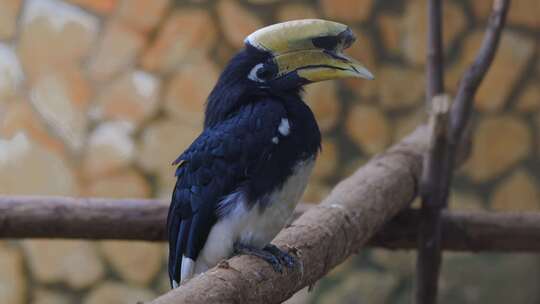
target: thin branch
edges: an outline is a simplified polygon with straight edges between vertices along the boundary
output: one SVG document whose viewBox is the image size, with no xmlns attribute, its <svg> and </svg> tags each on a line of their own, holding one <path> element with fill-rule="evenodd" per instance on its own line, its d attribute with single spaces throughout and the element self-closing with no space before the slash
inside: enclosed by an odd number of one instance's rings
<svg viewBox="0 0 540 304">
<path fill-rule="evenodd" d="M 442 5 L 441 0 L 428 0 L 428 30 L 427 45 L 426 84 L 427 88 L 426 95 L 426 100 L 428 107 L 434 97 L 444 92 L 444 66 L 442 28 Z"/>
<path fill-rule="evenodd" d="M 444 171 L 449 169 L 447 163 L 448 156 L 447 127 L 448 109 L 449 105 L 446 96 L 443 100 L 436 97 L 444 93 L 444 74 L 442 24 L 443 20 L 441 0 L 428 0 L 428 27 L 426 77 L 426 103 L 430 119 L 431 142 L 429 151 L 424 157 L 424 163 L 421 184 L 422 200 L 418 242 L 416 288 L 416 304 L 431 304 L 436 303 L 438 281 L 441 259 L 441 210 L 444 206 L 447 184 L 443 177 L 447 176 Z"/>
<path fill-rule="evenodd" d="M 169 202 L 162 200 L 130 199 L 96 199 L 53 197 L 28 197 L 22 196 L 0 197 L 0 238 L 48 238 L 107 240 L 114 239 L 148 241 L 166 241 L 164 224 Z M 440 246 L 445 250 L 462 251 L 540 252 L 540 213 L 502 213 L 479 211 L 467 213 L 443 211 L 442 216 L 443 233 Z M 391 249 L 415 249 L 417 245 L 418 229 L 420 221 L 420 210 L 405 210 L 389 222 L 368 242 L 367 246 Z M 316 204 L 300 203 L 295 212 L 296 219 Z"/>
<path fill-rule="evenodd" d="M 449 98 L 444 94 L 433 98 L 428 128 L 430 132 L 430 146 L 424 158 L 424 162 L 421 183 L 421 194 L 422 200 L 418 238 L 417 270 L 416 281 L 416 304 L 423 304 L 436 303 L 438 287 L 438 281 L 442 256 L 441 249 L 442 224 L 441 217 L 441 210 L 445 208 L 448 196 L 449 183 L 447 179 L 449 167 L 448 142 L 448 128 Z"/>
<path fill-rule="evenodd" d="M 509 0 L 495 0 L 482 46 L 474 62 L 466 72 L 461 80 L 450 117 L 450 127 L 446 121 L 440 123 L 444 130 L 434 135 L 435 140 L 433 147 L 427 155 L 422 181 L 422 207 L 419 231 L 417 269 L 417 275 L 416 304 L 432 304 L 437 302 L 437 296 L 438 280 L 442 256 L 441 249 L 442 226 L 441 219 L 441 209 L 447 206 L 448 196 L 459 145 L 464 141 L 462 137 L 472 114 L 472 107 L 474 96 L 495 55 L 509 5 Z M 428 40 L 428 51 L 427 82 L 427 95 L 431 98 L 438 87 L 442 92 L 442 76 L 433 71 L 438 71 L 442 74 L 442 58 L 438 62 L 433 54 L 442 53 L 441 32 L 441 8 L 439 0 L 430 0 L 429 15 L 429 22 L 430 30 Z M 437 118 L 432 111 L 432 118 Z"/>
<path fill-rule="evenodd" d="M 464 74 L 460 81 L 457 94 L 452 105 L 451 114 L 450 143 L 454 146 L 459 144 L 472 114 L 472 110 L 474 101 L 474 97 L 480 84 L 485 76 L 496 54 L 502 31 L 504 27 L 507 13 L 509 8 L 510 0 L 494 0 L 493 9 L 488 21 L 486 32 L 483 39 L 482 45 L 474 61 Z"/>
</svg>

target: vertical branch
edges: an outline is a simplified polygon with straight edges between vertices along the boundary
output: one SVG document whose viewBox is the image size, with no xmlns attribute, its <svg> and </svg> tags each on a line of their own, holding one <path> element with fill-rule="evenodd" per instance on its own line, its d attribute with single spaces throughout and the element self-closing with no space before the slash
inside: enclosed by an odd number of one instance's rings
<svg viewBox="0 0 540 304">
<path fill-rule="evenodd" d="M 436 303 L 440 266 L 442 257 L 441 250 L 441 240 L 442 230 L 441 211 L 446 205 L 448 195 L 449 181 L 447 172 L 449 172 L 448 125 L 449 98 L 445 95 L 439 95 L 433 98 L 430 113 L 429 125 L 430 135 L 430 144 L 428 152 L 424 157 L 424 161 L 420 187 L 422 202 L 418 235 L 417 275 L 416 280 L 416 304 L 425 304 Z"/>
<path fill-rule="evenodd" d="M 447 183 L 446 174 L 448 167 L 448 143 L 447 139 L 449 102 L 447 96 L 435 97 L 444 92 L 443 66 L 442 15 L 442 5 L 441 0 L 428 0 L 428 22 L 426 73 L 426 104 L 430 117 L 429 126 L 431 134 L 429 151 L 424 157 L 424 163 L 421 184 L 421 196 L 422 200 L 420 218 L 418 244 L 416 286 L 416 304 L 427 304 L 436 303 L 438 281 L 441 259 L 441 209 L 444 205 L 446 193 L 445 187 Z"/>
<path fill-rule="evenodd" d="M 466 141 L 463 137 L 472 113 L 474 96 L 480 84 L 488 70 L 494 58 L 505 22 L 510 0 L 495 0 L 481 48 L 477 56 L 462 78 L 449 116 L 449 105 L 448 98 L 434 96 L 443 91 L 442 64 L 441 5 L 439 0 L 429 0 L 429 21 L 427 75 L 427 98 L 434 101 L 430 111 L 431 148 L 425 156 L 421 185 L 422 202 L 418 243 L 416 304 L 436 304 L 439 272 L 442 255 L 441 254 L 441 211 L 447 204 L 458 147 Z"/>
<path fill-rule="evenodd" d="M 443 53 L 442 28 L 442 5 L 441 0 L 428 0 L 428 27 L 427 46 L 426 83 L 427 87 L 426 94 L 426 101 L 428 105 L 436 95 L 443 93 L 444 89 L 443 66 L 444 68 Z"/>
</svg>

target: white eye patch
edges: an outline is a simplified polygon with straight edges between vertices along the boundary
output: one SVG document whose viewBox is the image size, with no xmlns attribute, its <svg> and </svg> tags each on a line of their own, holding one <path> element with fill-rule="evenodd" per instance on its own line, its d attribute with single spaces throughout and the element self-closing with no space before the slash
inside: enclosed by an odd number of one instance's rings
<svg viewBox="0 0 540 304">
<path fill-rule="evenodd" d="M 264 82 L 264 80 L 260 79 L 257 75 L 258 70 L 262 68 L 263 68 L 264 64 L 262 63 L 258 63 L 260 64 L 255 65 L 251 70 L 248 75 L 248 78 L 253 81 L 258 82 Z"/>
</svg>

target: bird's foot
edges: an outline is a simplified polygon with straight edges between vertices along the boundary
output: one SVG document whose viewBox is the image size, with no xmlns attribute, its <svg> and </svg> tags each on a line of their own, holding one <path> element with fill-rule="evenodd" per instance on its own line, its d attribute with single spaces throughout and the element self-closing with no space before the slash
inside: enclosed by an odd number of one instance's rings
<svg viewBox="0 0 540 304">
<path fill-rule="evenodd" d="M 291 255 L 281 250 L 274 245 L 270 244 L 261 249 L 254 247 L 242 244 L 236 243 L 234 246 L 234 254 L 246 254 L 255 256 L 260 258 L 264 260 L 271 265 L 274 270 L 279 273 L 283 273 L 283 266 L 290 268 L 294 267 L 296 264 L 296 259 Z"/>
<path fill-rule="evenodd" d="M 264 250 L 271 253 L 273 255 L 279 260 L 281 264 L 290 269 L 294 268 L 297 264 L 297 259 L 292 255 L 282 250 L 276 246 L 272 244 L 268 244 L 262 249 Z"/>
</svg>

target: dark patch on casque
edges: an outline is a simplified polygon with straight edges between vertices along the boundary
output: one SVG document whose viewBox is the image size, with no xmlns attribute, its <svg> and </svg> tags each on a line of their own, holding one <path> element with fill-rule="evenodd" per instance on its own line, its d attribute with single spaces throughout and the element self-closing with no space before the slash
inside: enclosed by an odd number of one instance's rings
<svg viewBox="0 0 540 304">
<path fill-rule="evenodd" d="M 333 51 L 345 49 L 351 46 L 356 39 L 355 35 L 349 27 L 337 35 L 316 37 L 312 39 L 312 42 L 315 47 L 326 50 Z"/>
</svg>

